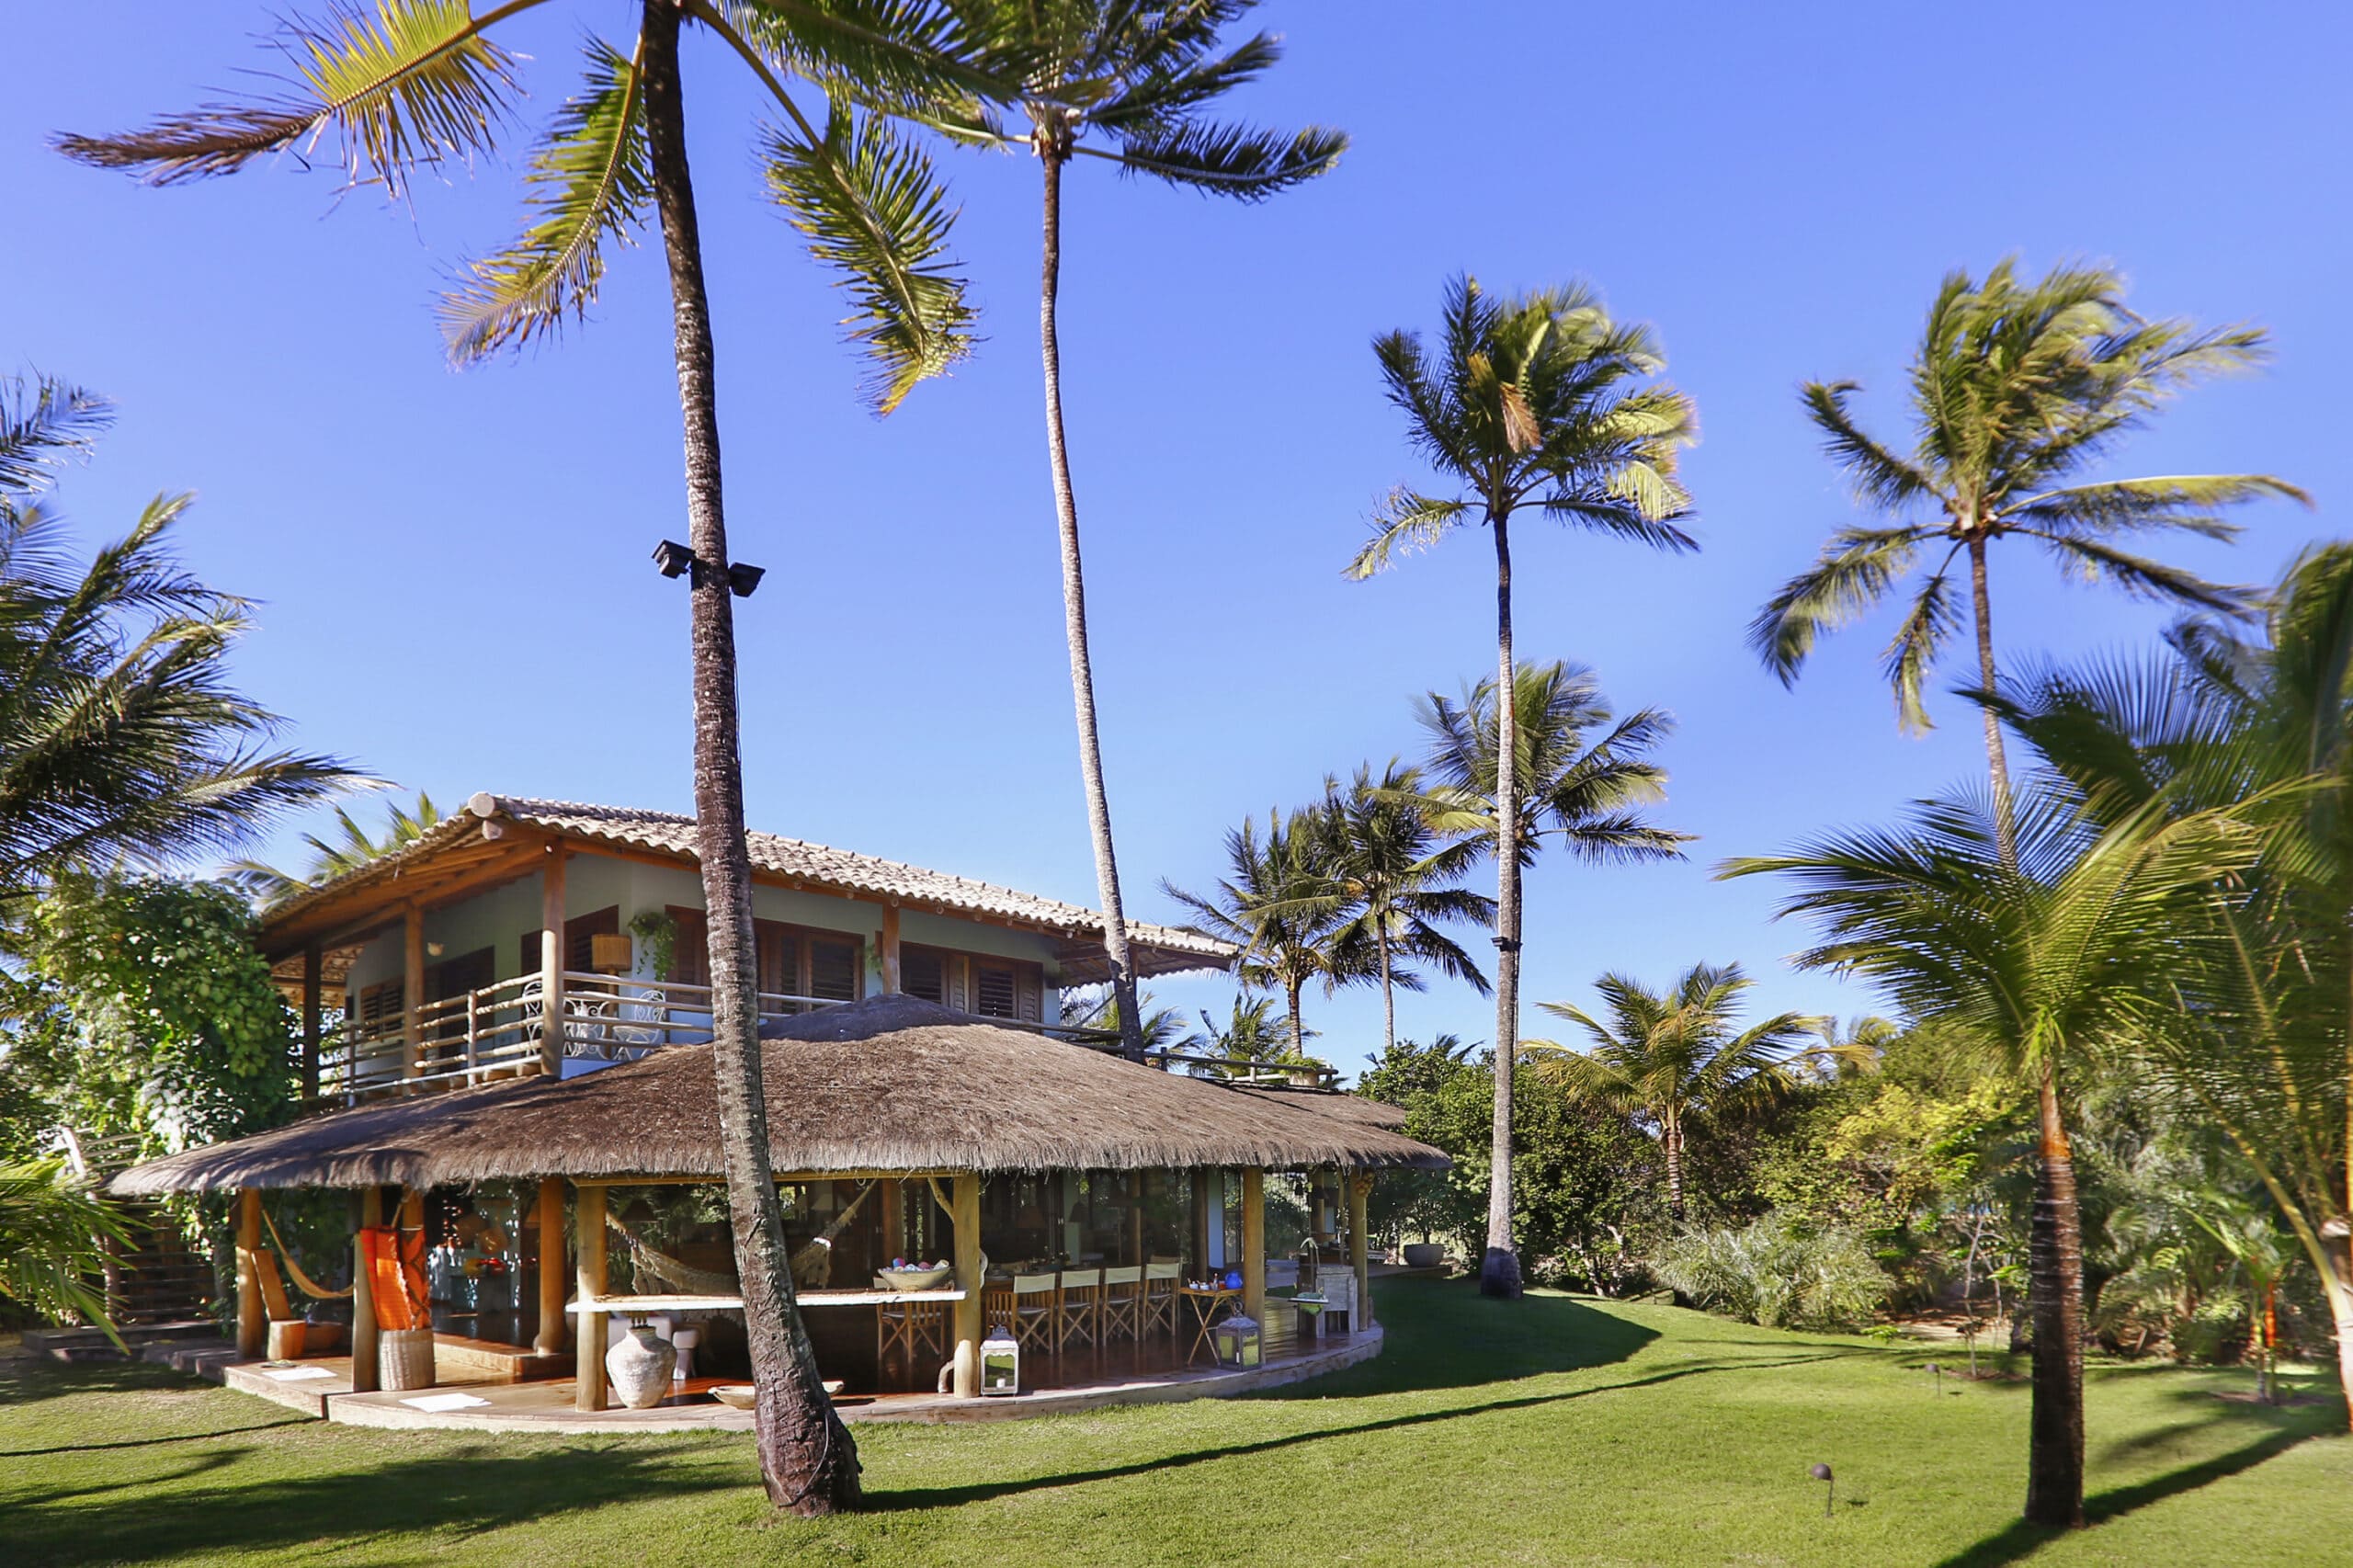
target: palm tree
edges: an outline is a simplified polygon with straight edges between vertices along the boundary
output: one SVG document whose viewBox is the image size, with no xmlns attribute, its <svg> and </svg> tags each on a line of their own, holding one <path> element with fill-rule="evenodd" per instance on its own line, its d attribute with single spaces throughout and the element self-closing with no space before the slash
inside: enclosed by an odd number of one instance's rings
<svg viewBox="0 0 2353 1568">
<path fill-rule="evenodd" d="M 2212 961 L 2177 977 L 2191 1005 L 2139 1042 L 2148 1066 L 2226 1136 L 2255 1174 L 2315 1271 L 2337 1333 L 2340 1382 L 2353 1411 L 2353 1214 L 2346 1198 L 2353 1145 L 2347 1112 L 2348 1062 L 2353 1062 L 2353 936 L 2342 915 L 2353 903 L 2353 543 L 2338 542 L 2307 551 L 2267 600 L 2263 636 L 2243 639 L 2228 627 L 2193 622 L 2176 628 L 2165 657 L 2033 674 L 1998 705 L 2007 722 L 2032 744 L 2054 780 L 2107 820 L 2155 809 L 2178 814 L 2222 809 L 2252 798 L 2269 843 L 2263 861 L 2234 895 L 2211 900 Z"/>
<path fill-rule="evenodd" d="M 124 1344 L 108 1314 L 103 1292 L 89 1281 L 111 1261 L 108 1244 L 126 1244 L 131 1239 L 120 1210 L 71 1176 L 63 1157 L 0 1162 L 0 1297 L 51 1321 L 76 1315 L 103 1329 L 119 1348 Z"/>
<path fill-rule="evenodd" d="M 1320 859 L 1323 841 L 1312 813 L 1270 812 L 1263 838 L 1250 818 L 1224 837 L 1229 873 L 1210 895 L 1196 894 L 1163 882 L 1163 892 L 1195 913 L 1199 931 L 1233 942 L 1243 949 L 1236 971 L 1245 986 L 1278 990 L 1284 995 L 1290 1039 L 1296 1048 L 1307 1039 L 1301 1002 L 1307 985 L 1321 983 L 1327 996 L 1345 985 L 1370 981 L 1376 972 L 1370 944 L 1342 941 L 1347 917 L 1346 896 Z"/>
<path fill-rule="evenodd" d="M 1700 962 L 1685 972 L 1667 992 L 1655 992 L 1622 973 L 1607 972 L 1595 983 L 1609 1016 L 1604 1020 L 1568 1002 L 1541 1003 L 1541 1008 L 1583 1028 L 1591 1040 L 1584 1051 L 1536 1038 L 1522 1042 L 1539 1071 L 1574 1095 L 1648 1122 L 1657 1130 L 1665 1167 L 1669 1214 L 1678 1223 L 1685 1218 L 1684 1156 L 1690 1119 L 1726 1115 L 1775 1097 L 1799 1083 L 1799 1068 L 1809 1053 L 1800 1042 L 1820 1035 L 1828 1020 L 1785 1011 L 1742 1030 L 1733 1020 L 1742 996 L 1756 984 L 1736 964 L 1719 967 Z"/>
<path fill-rule="evenodd" d="M 1905 731 L 1928 727 L 1921 687 L 1961 619 L 1951 572 L 1965 554 L 1980 690 L 1998 690 L 1988 574 L 1989 545 L 2009 536 L 2035 540 L 2067 572 L 2086 581 L 2107 579 L 2141 597 L 2230 615 L 2244 611 L 2245 594 L 2117 546 L 2117 536 L 2170 530 L 2227 540 L 2237 532 L 2220 509 L 2273 494 L 2310 501 L 2296 486 L 2265 474 L 2165 475 L 2095 482 L 2082 476 L 2098 457 L 2193 381 L 2260 363 L 2267 339 L 2256 328 L 2195 329 L 2184 320 L 2148 321 L 2127 309 L 2123 278 L 2110 268 L 2060 266 L 2033 284 L 2021 284 L 2007 259 L 1977 283 L 1961 271 L 1949 274 L 1938 290 L 1908 374 L 1915 444 L 1908 458 L 1861 429 L 1850 407 L 1858 382 L 1809 382 L 1802 391 L 1807 411 L 1860 500 L 1893 521 L 1838 529 L 1813 567 L 1788 582 L 1752 622 L 1751 643 L 1785 686 L 1793 683 L 1821 633 L 1853 621 L 1886 597 L 1928 549 L 1938 552 L 1882 657 Z M 1988 709 L 1983 718 L 1995 824 L 2007 854 L 2010 786 L 1999 719 Z"/>
<path fill-rule="evenodd" d="M 1514 866 L 1497 948 L 1506 959 L 1517 954 L 1520 926 L 1519 875 L 1534 862 L 1547 836 L 1556 836 L 1575 858 L 1597 864 L 1677 858 L 1686 837 L 1645 822 L 1642 808 L 1664 800 L 1666 774 L 1649 756 L 1674 728 L 1670 715 L 1647 708 L 1617 722 L 1590 669 L 1558 662 L 1517 666 L 1510 704 L 1498 703 L 1493 677 L 1475 684 L 1458 702 L 1431 692 L 1416 702 L 1419 720 L 1429 738 L 1428 771 L 1438 782 L 1425 790 L 1422 806 L 1434 831 L 1469 840 L 1492 855 L 1507 839 Z M 1495 1110 L 1495 1157 L 1491 1167 L 1488 1261 L 1482 1273 L 1482 1290 L 1516 1288 L 1517 1262 L 1508 1250 L 1510 1190 L 1510 1102 L 1499 1096 Z M 1496 1051 L 1497 1077 L 1511 1077 L 1516 1051 Z M 1514 755 L 1507 767 L 1496 742 L 1510 737 Z M 1491 1274 L 1506 1282 L 1490 1287 Z M 1512 808 L 1503 808 L 1507 787 Z"/>
<path fill-rule="evenodd" d="M 1039 0 L 1011 6 L 995 0 L 950 0 L 980 53 L 1000 70 L 997 96 L 1018 104 L 1028 129 L 1009 131 L 986 96 L 968 94 L 913 109 L 915 115 L 961 145 L 1027 150 L 1038 159 L 1043 180 L 1040 326 L 1048 457 L 1058 524 L 1066 635 L 1083 782 L 1105 928 L 1106 951 L 1123 1020 L 1140 1018 L 1098 734 L 1076 501 L 1064 429 L 1058 321 L 1063 169 L 1076 157 L 1183 187 L 1246 201 L 1259 200 L 1330 170 L 1347 143 L 1343 133 L 1313 126 L 1292 135 L 1207 121 L 1202 113 L 1218 97 L 1257 77 L 1280 58 L 1277 39 L 1263 31 L 1229 49 L 1220 36 L 1254 8 L 1256 0 L 1212 0 L 1150 7 L 1115 0 Z M 1142 1042 L 1131 1034 L 1126 1042 L 1131 1055 L 1141 1055 Z"/>
<path fill-rule="evenodd" d="M 1277 1002 L 1270 996 L 1248 997 L 1238 992 L 1232 1003 L 1228 1020 L 1221 1026 L 1206 1009 L 1199 1013 L 1202 1030 L 1179 1042 L 1187 1051 L 1235 1063 L 1308 1064 L 1315 1061 L 1303 1053 L 1288 1017 L 1277 1011 Z M 1195 1076 L 1230 1077 L 1247 1068 L 1196 1064 Z"/>
<path fill-rule="evenodd" d="M 724 526 L 712 335 L 686 140 L 678 49 L 682 25 L 691 19 L 747 66 L 777 119 L 759 148 L 771 194 L 822 261 L 843 273 L 853 304 L 849 335 L 872 360 L 871 398 L 882 411 L 969 350 L 969 314 L 960 280 L 939 265 L 950 215 L 926 160 L 881 119 L 852 107 L 850 86 L 907 94 L 989 89 L 960 59 L 961 38 L 939 6 L 918 0 L 642 0 L 637 40 L 627 52 L 590 37 L 580 92 L 559 109 L 529 164 L 528 229 L 443 301 L 443 322 L 453 357 L 464 362 L 551 334 L 596 300 L 608 244 L 626 244 L 651 221 L 662 236 L 671 294 L 688 494 L 698 842 L 709 920 L 717 1088 L 738 1270 L 745 1290 L 763 1478 L 776 1505 L 811 1515 L 853 1506 L 859 1495 L 855 1445 L 826 1398 L 792 1294 L 781 1212 L 770 1168 L 759 1051 L 748 853 L 745 840 L 731 594 L 736 587 Z M 515 58 L 491 39 L 492 29 L 548 0 L 509 0 L 477 17 L 467 0 L 379 0 L 373 14 L 344 9 L 325 24 L 287 23 L 300 77 L 270 98 L 171 115 L 126 136 L 61 138 L 66 155 L 168 183 L 236 171 L 263 155 L 335 131 L 347 176 L 401 199 L 424 167 L 489 153 L 519 90 Z M 795 74 L 830 91 L 822 129 L 785 85 Z"/>
<path fill-rule="evenodd" d="M 1360 579 L 1382 570 L 1400 551 L 1428 546 L 1458 528 L 1483 523 L 1492 530 L 1496 557 L 1498 686 L 1516 681 L 1509 523 L 1523 509 L 1563 524 L 1679 551 L 1697 548 L 1676 523 L 1688 515 L 1688 497 L 1675 477 L 1678 449 L 1694 437 L 1695 410 L 1684 395 L 1653 380 L 1664 364 L 1649 327 L 1613 321 L 1595 293 L 1581 285 L 1497 300 L 1464 276 L 1447 287 L 1439 358 L 1434 364 L 1417 334 L 1392 331 L 1373 345 L 1391 400 L 1407 416 L 1409 442 L 1456 491 L 1447 496 L 1398 486 L 1374 514 L 1374 536 L 1348 563 L 1347 575 Z M 1518 1024 L 1522 792 L 1512 703 L 1501 703 L 1491 715 L 1498 726 L 1492 754 L 1502 761 L 1491 786 L 1504 838 L 1498 846 L 1495 1096 L 1487 1244 L 1480 1276 L 1483 1293 L 1516 1297 L 1520 1284 L 1511 1230 L 1511 1079 Z"/>
<path fill-rule="evenodd" d="M 1181 1044 L 1188 1027 L 1178 1007 L 1155 1006 L 1150 993 L 1139 993 L 1138 1001 L 1142 1015 L 1134 1030 L 1127 1028 L 1116 990 L 1107 986 L 1099 995 L 1075 999 L 1063 1020 L 1068 1027 L 1118 1034 L 1123 1040 L 1139 1038 L 1146 1050 L 1164 1049 Z"/>
<path fill-rule="evenodd" d="M 2103 826 L 2062 794 L 2032 784 L 2010 797 L 2010 830 L 1991 796 L 1923 803 L 1901 829 L 1828 835 L 1785 856 L 1729 860 L 1719 875 L 1780 874 L 1798 884 L 1779 913 L 1811 916 L 1825 936 L 1798 964 L 1874 981 L 1913 1017 L 1948 1022 L 1992 1052 L 2038 1096 L 2037 1187 L 2030 1248 L 2034 1398 L 2026 1518 L 2064 1528 L 2083 1522 L 2082 1232 L 2065 1110 L 2071 1082 L 2094 1061 L 2172 1027 L 2182 977 L 2207 947 L 2205 911 L 2215 887 L 2254 865 L 2260 846 L 2255 830 L 2220 812 L 2167 817 L 2159 806 L 2143 806 Z"/>
<path fill-rule="evenodd" d="M 357 869 L 373 860 L 415 842 L 441 820 L 441 812 L 426 792 L 419 791 L 412 807 L 394 801 L 389 807 L 381 839 L 358 823 L 347 807 L 337 807 L 335 814 L 342 837 L 331 841 L 313 833 L 304 835 L 302 840 L 313 851 L 310 864 L 300 872 L 290 872 L 256 859 L 244 859 L 233 863 L 231 880 L 264 905 L 278 903 Z"/>
<path fill-rule="evenodd" d="M 1473 838 L 1442 840 L 1421 802 L 1422 776 L 1392 759 L 1376 780 L 1369 765 L 1359 767 L 1347 788 L 1330 778 L 1317 824 L 1328 840 L 1322 855 L 1326 873 L 1336 884 L 1349 915 L 1337 937 L 1343 944 L 1373 944 L 1384 1011 L 1384 1051 L 1396 1044 L 1394 988 L 1421 989 L 1420 977 L 1395 965 L 1398 957 L 1424 960 L 1486 996 L 1492 989 L 1474 960 L 1438 927 L 1444 921 L 1493 925 L 1494 901 L 1457 885 L 1483 849 Z"/>
<path fill-rule="evenodd" d="M 172 531 L 192 501 L 187 494 L 155 497 L 129 533 L 85 562 L 74 559 L 63 520 L 39 494 L 55 465 L 85 451 L 109 415 L 103 401 L 52 379 L 0 379 L 0 913 L 65 867 L 126 858 L 156 865 L 190 853 L 240 847 L 281 817 L 365 781 L 338 758 L 273 746 L 283 721 L 233 690 L 226 667 L 233 646 L 253 623 L 248 602 L 207 587 L 186 573 L 172 551 Z"/>
<path fill-rule="evenodd" d="M 1903 1027 L 1893 1020 L 1875 1015 L 1860 1015 L 1843 1022 L 1834 1017 L 1824 1017 L 1818 1033 L 1822 1043 L 1808 1053 L 1814 1064 L 1831 1076 L 1842 1078 L 1866 1075 L 1879 1072 L 1886 1051 L 1904 1036 Z"/>
</svg>

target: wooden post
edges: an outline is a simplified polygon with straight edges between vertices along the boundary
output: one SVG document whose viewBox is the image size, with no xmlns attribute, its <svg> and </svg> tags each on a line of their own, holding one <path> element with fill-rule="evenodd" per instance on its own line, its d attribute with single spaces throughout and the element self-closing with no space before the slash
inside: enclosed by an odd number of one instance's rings
<svg viewBox="0 0 2353 1568">
<path fill-rule="evenodd" d="M 240 1357 L 256 1359 L 265 1353 L 267 1327 L 259 1275 L 259 1256 L 261 1230 L 260 1194 L 255 1187 L 240 1188 L 236 1205 L 235 1254 L 237 1293 L 237 1346 Z"/>
<path fill-rule="evenodd" d="M 355 1234 L 354 1312 L 352 1327 L 352 1356 L 351 1382 L 354 1392 L 376 1392 L 380 1387 L 378 1350 L 379 1326 L 374 1305 L 372 1275 L 362 1235 Z M 381 1218 L 381 1192 L 372 1185 L 360 1189 L 358 1210 L 361 1231 L 380 1225 Z"/>
<path fill-rule="evenodd" d="M 1193 1278 L 1204 1274 L 1210 1267 L 1209 1235 L 1211 1220 L 1209 1210 L 1209 1173 L 1202 1168 L 1190 1171 L 1190 1209 L 1192 1254 L 1188 1263 Z"/>
<path fill-rule="evenodd" d="M 543 868 L 540 962 L 542 1026 L 540 1064 L 543 1074 L 560 1074 L 563 1053 L 564 940 L 567 848 L 560 843 L 551 846 Z M 603 1242 L 600 1220 L 597 1246 L 602 1258 Z M 586 1232 L 582 1226 L 580 1243 L 585 1254 Z M 578 1342 L 585 1346 L 590 1342 L 584 1333 Z M 597 1202 L 602 1207 L 602 1188 L 597 1188 Z"/>
<path fill-rule="evenodd" d="M 881 1255 L 876 1261 L 877 1267 L 888 1265 L 906 1244 L 906 1223 L 904 1183 L 897 1178 L 884 1178 L 880 1182 Z"/>
<path fill-rule="evenodd" d="M 1374 1177 L 1370 1170 L 1347 1173 L 1350 1256 L 1355 1275 L 1355 1301 L 1352 1308 L 1350 1327 L 1353 1333 L 1374 1324 L 1370 1289 L 1368 1224 L 1368 1201 Z"/>
<path fill-rule="evenodd" d="M 953 1304 L 953 1392 L 960 1400 L 979 1396 L 979 1347 L 983 1335 L 983 1292 L 984 1284 L 981 1261 L 981 1174 L 969 1172 L 953 1177 L 952 1203 L 954 1278 L 964 1298 Z"/>
<path fill-rule="evenodd" d="M 1264 1170 L 1245 1167 L 1242 1174 L 1244 1312 L 1264 1327 L 1266 1301 Z"/>
<path fill-rule="evenodd" d="M 902 991 L 901 915 L 897 904 L 886 904 L 883 909 L 881 935 L 881 985 L 886 994 L 898 994 Z"/>
<path fill-rule="evenodd" d="M 422 1010 L 424 1006 L 425 960 L 422 909 L 411 903 L 404 915 L 404 1077 L 415 1077 L 423 1068 Z"/>
<path fill-rule="evenodd" d="M 544 1357 L 560 1356 L 565 1344 L 566 1260 L 563 1184 L 560 1178 L 545 1177 L 539 1186 L 537 1208 L 540 1257 L 538 1280 L 539 1323 L 533 1345 L 534 1355 Z"/>
<path fill-rule="evenodd" d="M 607 1191 L 602 1186 L 583 1185 L 575 1187 L 575 1216 L 578 1294 L 583 1301 L 607 1293 Z M 605 1312 L 581 1312 L 575 1334 L 576 1386 L 575 1409 L 585 1413 L 607 1409 L 606 1369 L 604 1363 L 608 1322 Z"/>
<path fill-rule="evenodd" d="M 320 944 L 313 942 L 306 948 L 304 955 L 301 1019 L 303 1047 L 301 1077 L 302 1094 L 307 1098 L 315 1098 L 320 1091 L 323 970 L 323 953 Z"/>
</svg>

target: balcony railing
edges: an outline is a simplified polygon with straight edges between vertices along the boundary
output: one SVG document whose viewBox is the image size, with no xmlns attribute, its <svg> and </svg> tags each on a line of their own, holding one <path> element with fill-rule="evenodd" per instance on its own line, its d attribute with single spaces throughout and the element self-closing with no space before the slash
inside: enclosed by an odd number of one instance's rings
<svg viewBox="0 0 2353 1568">
<path fill-rule="evenodd" d="M 413 1044 L 406 1012 L 368 1023 L 353 1020 L 323 1036 L 317 1102 L 324 1106 L 347 1106 L 369 1099 L 459 1087 L 543 1073 L 551 1058 L 590 1064 L 631 1060 L 668 1044 L 707 1042 L 711 1037 L 711 987 L 569 971 L 562 976 L 561 1021 L 551 1051 L 541 978 L 536 974 L 510 979 L 418 1007 Z M 1098 1049 L 1118 1049 L 1116 1032 L 1007 1019 L 992 1020 Z M 756 999 L 762 1021 L 799 1016 L 839 1002 L 788 994 L 759 993 Z"/>
</svg>

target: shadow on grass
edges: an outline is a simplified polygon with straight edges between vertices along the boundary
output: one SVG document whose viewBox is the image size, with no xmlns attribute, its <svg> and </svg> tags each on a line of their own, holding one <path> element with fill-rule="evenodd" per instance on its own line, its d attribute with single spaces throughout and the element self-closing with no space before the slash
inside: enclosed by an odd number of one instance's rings
<svg viewBox="0 0 2353 1568">
<path fill-rule="evenodd" d="M 63 1454 L 139 1449 L 219 1438 L 291 1426 L 315 1424 L 320 1418 L 290 1414 L 283 1418 L 247 1425 L 165 1436 L 109 1441 L 63 1444 L 44 1448 L 0 1449 L 0 1460 L 50 1457 Z"/>
<path fill-rule="evenodd" d="M 64 1363 L 45 1359 L 22 1361 L 0 1376 L 0 1407 L 22 1405 L 70 1395 L 141 1391 L 201 1392 L 209 1385 L 169 1367 L 150 1363 L 96 1360 Z"/>
<path fill-rule="evenodd" d="M 1656 1332 L 1564 1296 L 1531 1295 L 1509 1303 L 1482 1297 L 1470 1282 L 1408 1278 L 1379 1279 L 1374 1285 L 1375 1312 L 1390 1340 L 1385 1353 L 1372 1360 L 1315 1379 L 1241 1397 L 1254 1401 L 1362 1396 L 1471 1387 L 1618 1363 L 1629 1358 L 1658 1337 Z M 1752 1347 L 1769 1354 L 1786 1350 L 1784 1346 L 1760 1344 Z"/>
<path fill-rule="evenodd" d="M 181 1471 L 125 1480 L 113 1486 L 9 1496 L 8 1561 L 66 1565 L 144 1562 L 166 1559 L 232 1558 L 243 1553 L 332 1540 L 346 1549 L 376 1535 L 410 1537 L 406 1551 L 425 1556 L 420 1532 L 472 1534 L 620 1504 L 747 1488 L 751 1483 L 739 1465 L 680 1466 L 677 1454 L 640 1449 L 569 1447 L 521 1455 L 471 1448 L 370 1467 L 363 1476 L 344 1472 L 237 1480 L 211 1485 L 174 1484 L 250 1452 L 231 1449 Z M 86 1506 L 47 1507 L 97 1490 L 121 1491 L 136 1486 L 165 1488 Z"/>
<path fill-rule="evenodd" d="M 2229 1451 L 2131 1485 L 2110 1489 L 2086 1497 L 2085 1510 L 2086 1527 L 2108 1523 L 2150 1505 L 2175 1497 L 2256 1467 L 2318 1436 L 2325 1430 L 2320 1422 L 2301 1423 L 2277 1429 Z M 1938 1563 L 1936 1568 L 2002 1568 L 2020 1561 L 2066 1532 L 2020 1520 Z M 2185 1427 L 2166 1427 L 2166 1437 L 2181 1436 Z"/>
<path fill-rule="evenodd" d="M 984 1501 L 1010 1494 L 1093 1483 L 1296 1447 L 1315 1441 L 1422 1426 L 1472 1416 L 1568 1403 L 1591 1396 L 1662 1385 L 1689 1378 L 1724 1372 L 1745 1372 L 1804 1365 L 1840 1358 L 1836 1350 L 1812 1355 L 1680 1366 L 1646 1376 L 1555 1392 L 1504 1398 L 1343 1425 L 1289 1432 L 1271 1437 L 1149 1458 L 1114 1466 L 954 1486 L 867 1494 L 866 1508 L 877 1512 L 905 1512 Z M 1317 1387 L 1326 1387 L 1336 1379 L 1317 1380 Z"/>
</svg>

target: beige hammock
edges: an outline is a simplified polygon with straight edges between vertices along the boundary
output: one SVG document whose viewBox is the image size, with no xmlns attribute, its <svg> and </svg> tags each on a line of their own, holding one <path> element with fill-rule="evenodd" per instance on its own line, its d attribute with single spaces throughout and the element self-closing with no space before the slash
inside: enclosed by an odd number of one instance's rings
<svg viewBox="0 0 2353 1568">
<path fill-rule="evenodd" d="M 703 1269 L 655 1250 L 634 1233 L 622 1220 L 608 1212 L 607 1226 L 621 1237 L 630 1253 L 633 1270 L 642 1276 L 651 1276 L 683 1294 L 730 1295 L 741 1293 L 737 1275 Z M 875 1184 L 870 1181 L 864 1183 L 850 1203 L 837 1213 L 822 1233 L 795 1251 L 790 1263 L 796 1289 L 823 1289 L 831 1279 L 832 1246 L 847 1227 Z"/>
</svg>

